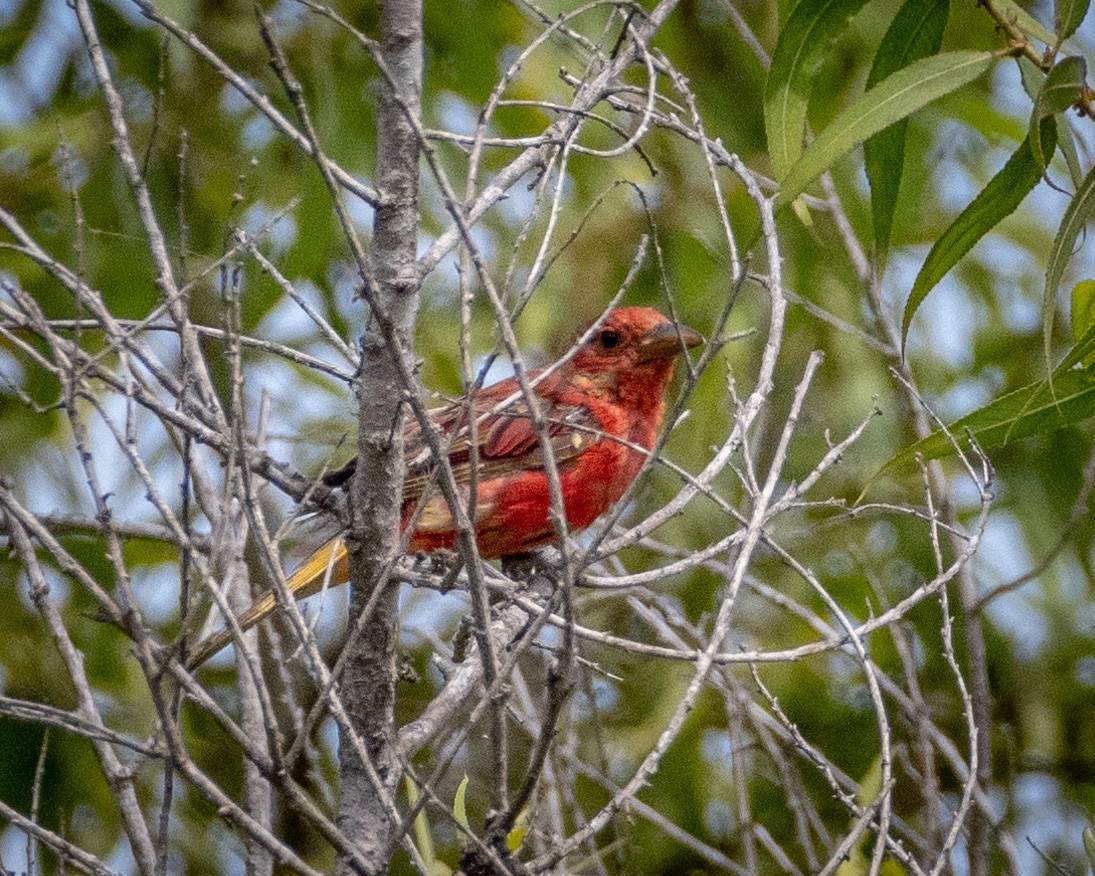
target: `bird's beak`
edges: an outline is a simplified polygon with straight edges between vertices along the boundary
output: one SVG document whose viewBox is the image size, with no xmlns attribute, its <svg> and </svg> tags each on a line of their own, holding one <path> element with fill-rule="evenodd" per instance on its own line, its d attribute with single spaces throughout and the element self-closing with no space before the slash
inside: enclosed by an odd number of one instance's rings
<svg viewBox="0 0 1095 876">
<path fill-rule="evenodd" d="M 677 356 L 686 349 L 693 348 L 704 343 L 704 338 L 697 332 L 683 324 L 667 322 L 652 328 L 640 341 L 638 348 L 640 364 L 657 359 L 667 359 Z"/>
</svg>

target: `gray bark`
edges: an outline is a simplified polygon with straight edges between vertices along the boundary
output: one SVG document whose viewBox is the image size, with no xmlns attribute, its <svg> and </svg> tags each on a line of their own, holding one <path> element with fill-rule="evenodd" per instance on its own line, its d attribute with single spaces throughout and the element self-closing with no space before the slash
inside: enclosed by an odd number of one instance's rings
<svg viewBox="0 0 1095 876">
<path fill-rule="evenodd" d="M 394 706 L 398 635 L 397 590 L 380 577 L 397 546 L 404 467 L 400 400 L 406 388 L 399 374 L 412 372 L 409 361 L 401 368 L 398 358 L 412 349 L 418 301 L 419 274 L 416 263 L 418 220 L 419 146 L 406 112 L 419 116 L 422 60 L 422 0 L 389 0 L 381 6 L 381 43 L 384 60 L 393 82 L 382 85 L 378 113 L 376 184 L 382 199 L 376 213 L 372 251 L 375 285 L 369 292 L 379 313 L 370 318 L 363 340 L 363 361 L 359 392 L 359 461 L 353 491 L 350 550 L 351 618 L 358 618 L 376 585 L 387 587 L 347 662 L 341 687 L 348 714 L 364 741 L 379 778 L 388 783 L 394 763 Z M 340 778 L 339 827 L 357 843 L 376 873 L 385 870 L 393 825 L 368 770 L 350 745 L 340 747 Z M 377 318 L 390 324 L 391 333 L 379 329 Z M 385 335 L 398 341 L 398 350 L 385 340 Z M 339 871 L 349 870 L 344 861 Z"/>
</svg>

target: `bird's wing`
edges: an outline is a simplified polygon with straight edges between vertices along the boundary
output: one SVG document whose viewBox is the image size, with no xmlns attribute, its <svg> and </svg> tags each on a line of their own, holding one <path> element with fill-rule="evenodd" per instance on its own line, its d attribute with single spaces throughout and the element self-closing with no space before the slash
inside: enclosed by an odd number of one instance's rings
<svg viewBox="0 0 1095 876">
<path fill-rule="evenodd" d="M 524 399 L 518 399 L 496 414 L 489 413 L 497 404 L 517 390 L 515 381 L 504 381 L 478 393 L 469 415 L 469 405 L 463 399 L 437 412 L 433 419 L 440 429 L 457 485 L 467 485 L 471 482 L 473 435 L 478 458 L 477 476 L 480 483 L 515 472 L 543 469 L 544 462 L 537 429 Z M 564 467 L 585 449 L 601 439 L 600 424 L 587 407 L 569 405 L 542 397 L 541 406 L 556 466 Z M 404 483 L 404 503 L 416 502 L 432 479 L 436 467 L 434 455 L 420 430 L 416 428 L 406 435 L 407 474 Z M 478 422 L 475 429 L 468 428 L 471 418 Z"/>
<path fill-rule="evenodd" d="M 475 420 L 474 441 L 477 448 L 479 483 L 518 470 L 543 469 L 543 456 L 538 434 L 525 399 L 519 398 L 497 413 L 491 413 L 498 403 L 520 391 L 517 380 L 510 378 L 479 391 L 470 405 L 466 399 L 460 399 L 430 412 L 430 418 L 439 431 L 458 485 L 468 485 L 471 479 L 473 431 L 468 424 Z M 540 402 L 556 464 L 561 468 L 603 437 L 602 425 L 588 408 L 564 403 L 541 395 Z M 406 473 L 404 484 L 404 503 L 416 502 L 432 479 L 436 467 L 434 454 L 418 420 L 411 419 L 406 422 L 404 434 Z M 354 474 L 357 461 L 354 457 L 343 467 L 324 476 L 323 481 L 329 487 L 347 486 Z M 542 392 L 549 383 L 538 388 Z"/>
</svg>

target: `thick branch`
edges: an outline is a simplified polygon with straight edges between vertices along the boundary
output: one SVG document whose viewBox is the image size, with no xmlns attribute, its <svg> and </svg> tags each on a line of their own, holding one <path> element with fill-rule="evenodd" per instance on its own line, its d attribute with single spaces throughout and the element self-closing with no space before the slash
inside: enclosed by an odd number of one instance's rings
<svg viewBox="0 0 1095 876">
<path fill-rule="evenodd" d="M 404 387 L 401 375 L 410 365 L 396 361 L 401 351 L 411 349 L 418 301 L 418 273 L 415 265 L 418 222 L 419 144 L 408 115 L 418 120 L 422 57 L 422 11 L 420 0 L 388 0 L 381 7 L 381 51 L 394 80 L 382 88 L 377 121 L 377 183 L 382 202 L 377 209 L 372 252 L 375 275 L 375 305 L 391 327 L 398 346 L 387 344 L 372 319 L 363 338 L 362 377 L 359 386 L 359 459 L 353 491 L 350 550 L 351 618 L 364 611 L 375 586 L 386 588 L 347 662 L 343 681 L 344 702 L 381 779 L 386 781 L 394 768 L 394 712 L 398 626 L 398 589 L 383 573 L 397 549 L 404 468 L 401 427 Z M 340 827 L 357 842 L 378 872 L 387 866 L 383 858 L 393 826 L 367 768 L 348 745 L 341 749 Z"/>
</svg>

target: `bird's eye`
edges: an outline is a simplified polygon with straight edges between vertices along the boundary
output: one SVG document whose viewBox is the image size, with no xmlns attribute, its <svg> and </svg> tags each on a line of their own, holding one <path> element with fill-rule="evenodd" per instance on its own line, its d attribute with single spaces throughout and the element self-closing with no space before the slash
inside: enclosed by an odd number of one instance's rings
<svg viewBox="0 0 1095 876">
<path fill-rule="evenodd" d="M 605 330 L 600 333 L 599 340 L 602 346 L 608 349 L 612 349 L 618 345 L 621 339 L 620 332 L 613 330 Z"/>
</svg>

